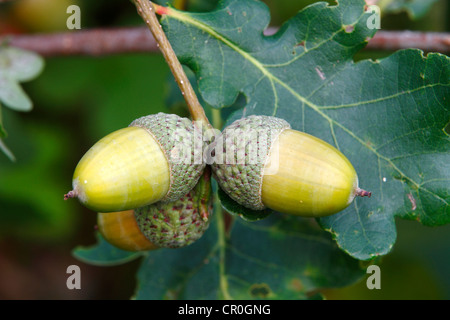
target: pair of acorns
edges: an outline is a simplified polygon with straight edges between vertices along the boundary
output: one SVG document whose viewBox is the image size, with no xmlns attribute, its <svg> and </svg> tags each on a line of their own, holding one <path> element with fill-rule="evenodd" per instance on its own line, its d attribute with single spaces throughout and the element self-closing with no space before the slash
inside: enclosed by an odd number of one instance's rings
<svg viewBox="0 0 450 320">
<path fill-rule="evenodd" d="M 346 208 L 356 196 L 370 196 L 369 192 L 359 189 L 357 175 L 352 165 L 340 151 L 323 141 L 306 133 L 293 130 L 285 120 L 268 116 L 251 116 L 236 120 L 211 142 L 201 123 L 170 114 L 159 113 L 140 118 L 132 122 L 129 127 L 113 132 L 96 143 L 82 158 L 75 169 L 73 180 L 73 190 L 65 195 L 65 199 L 77 197 L 82 204 L 98 213 L 98 229 L 107 241 L 120 248 L 133 251 L 167 247 L 176 248 L 188 245 L 200 238 L 208 227 L 211 213 L 210 166 L 221 189 L 239 204 L 253 210 L 271 209 L 279 212 L 301 216 L 317 217 L 334 214 Z"/>
</svg>

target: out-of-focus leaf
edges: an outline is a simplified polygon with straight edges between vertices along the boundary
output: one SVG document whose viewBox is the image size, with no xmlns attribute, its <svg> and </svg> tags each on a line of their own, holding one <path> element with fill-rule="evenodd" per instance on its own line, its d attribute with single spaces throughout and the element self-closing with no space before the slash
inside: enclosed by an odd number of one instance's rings
<svg viewBox="0 0 450 320">
<path fill-rule="evenodd" d="M 429 11 L 433 4 L 439 0 L 383 0 L 381 2 L 382 8 L 382 12 L 389 13 L 397 13 L 405 10 L 412 19 L 419 19 L 425 15 Z"/>
<path fill-rule="evenodd" d="M 6 137 L 7 135 L 7 133 L 3 125 L 3 124 L 2 107 L 0 103 L 0 139 L 2 139 Z"/>
<path fill-rule="evenodd" d="M 19 84 L 19 82 L 29 81 L 36 77 L 43 69 L 44 63 L 43 59 L 38 55 L 32 52 L 12 47 L 0 46 L 0 104 L 2 101 L 4 105 L 16 111 L 30 111 L 32 108 L 32 102 Z M 0 149 L 10 160 L 15 161 L 15 158 L 13 154 L 1 139 L 6 137 L 6 132 L 3 126 L 3 122 L 1 114 L 1 104 L 0 107 Z"/>
<path fill-rule="evenodd" d="M 83 129 L 78 133 L 85 136 L 94 137 L 92 143 L 109 133 L 113 131 L 127 126 L 135 119 L 142 116 L 163 111 L 167 112 L 163 97 L 164 87 L 170 71 L 161 55 L 135 55 L 131 54 L 122 56 L 111 56 L 100 59 L 89 59 L 77 57 L 65 58 L 56 58 L 49 60 L 43 73 L 38 80 L 30 84 L 30 94 L 38 100 L 45 101 L 45 107 L 53 113 L 67 117 L 73 117 L 74 112 L 79 116 Z M 64 71 L 64 81 L 59 80 Z M 110 76 L 113 69 L 114 76 Z"/>
<path fill-rule="evenodd" d="M 75 248 L 72 253 L 74 257 L 75 257 L 81 261 L 94 265 L 103 266 L 110 266 L 119 265 L 133 260 L 141 256 L 143 254 L 139 252 L 133 252 L 122 250 L 118 248 L 113 246 L 106 241 L 104 239 L 98 231 L 96 234 L 97 239 L 97 243 L 93 245 L 88 247 L 84 247 L 80 246 Z"/>
<path fill-rule="evenodd" d="M 4 105 L 14 110 L 19 111 L 30 111 L 32 108 L 32 102 L 23 90 L 16 80 L 5 74 L 0 72 L 0 102 L 3 102 Z"/>
<path fill-rule="evenodd" d="M 4 140 L 11 148 L 17 158 L 15 163 L 11 163 L 6 157 L 0 157 L 0 234 L 19 237 L 26 239 L 37 239 L 44 240 L 67 239 L 72 236 L 76 230 L 78 221 L 73 208 L 67 205 L 62 196 L 70 185 L 65 179 L 62 168 L 67 161 L 68 135 L 54 123 L 46 125 L 41 122 L 36 124 L 22 120 L 15 112 L 4 110 L 5 121 L 8 125 L 9 136 Z M 70 181 L 70 176 L 66 177 Z"/>
<path fill-rule="evenodd" d="M 29 81 L 35 78 L 42 72 L 44 65 L 44 60 L 37 54 L 33 52 L 17 48 L 11 47 L 0 47 L 0 73 L 9 78 L 17 81 L 18 82 L 22 82 Z"/>
<path fill-rule="evenodd" d="M 328 290 L 325 290 L 324 294 L 327 299 L 348 300 L 444 300 L 445 298 L 442 285 L 433 273 L 431 269 L 424 261 L 416 260 L 410 256 L 399 254 L 385 256 L 382 262 L 379 266 L 382 274 L 381 286 L 381 290 L 368 290 L 366 281 L 361 281 L 345 288 Z M 415 278 L 414 285 L 411 285 L 411 278 Z"/>
<path fill-rule="evenodd" d="M 14 155 L 11 150 L 7 147 L 3 140 L 0 137 L 0 150 L 13 162 L 17 161 Z"/>
</svg>

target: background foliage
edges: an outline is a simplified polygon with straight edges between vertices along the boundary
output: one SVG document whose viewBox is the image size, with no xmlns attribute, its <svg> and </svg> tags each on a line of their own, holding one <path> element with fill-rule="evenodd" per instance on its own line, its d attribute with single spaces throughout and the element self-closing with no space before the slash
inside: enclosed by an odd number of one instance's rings
<svg viewBox="0 0 450 320">
<path fill-rule="evenodd" d="M 29 113 L 17 113 L 2 107 L 3 124 L 9 135 L 5 140 L 17 158 L 17 163 L 12 163 L 1 154 L 0 161 L 0 298 L 128 298 L 134 294 L 136 271 L 139 265 L 139 260 L 108 268 L 91 266 L 73 258 L 69 252 L 79 244 L 88 246 L 96 242 L 94 228 L 96 216 L 75 202 L 64 203 L 61 196 L 69 189 L 73 169 L 79 159 L 94 142 L 115 129 L 126 126 L 134 119 L 144 114 L 166 111 L 168 101 L 173 111 L 180 112 L 182 103 L 171 85 L 169 70 L 159 54 L 140 54 L 93 58 L 79 57 L 46 59 L 44 72 L 35 80 L 22 85 L 34 103 L 34 110 Z M 437 228 L 424 227 L 413 221 L 398 220 L 398 240 L 393 251 L 383 259 L 383 291 L 367 291 L 364 280 L 344 289 L 325 290 L 327 298 L 450 298 L 450 278 L 446 268 L 450 264 L 448 226 Z M 140 25 L 141 21 L 132 5 L 127 1 L 80 1 L 66 1 L 79 4 L 83 13 L 82 27 Z M 56 31 L 65 31 L 65 11 L 56 10 L 54 23 L 39 18 L 39 12 L 34 11 L 33 17 L 28 16 L 18 2 L 0 6 L 0 33 L 13 32 L 24 33 Z M 410 29 L 436 31 L 449 30 L 449 22 L 445 19 L 449 14 L 446 1 L 438 1 L 420 20 L 414 21 L 404 12 L 384 16 L 382 22 L 383 29 Z M 284 1 L 265 1 L 271 9 L 271 25 L 279 25 L 312 1 Z M 83 290 L 74 292 L 65 289 L 66 266 L 77 263 L 82 268 Z M 188 1 L 188 10 L 212 10 L 212 1 Z M 388 53 L 361 52 L 355 59 L 384 56 Z"/>
</svg>

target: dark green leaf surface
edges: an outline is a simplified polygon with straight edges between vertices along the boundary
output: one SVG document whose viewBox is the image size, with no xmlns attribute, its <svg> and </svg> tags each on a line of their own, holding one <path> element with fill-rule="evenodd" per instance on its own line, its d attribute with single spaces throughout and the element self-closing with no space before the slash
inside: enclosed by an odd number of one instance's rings
<svg viewBox="0 0 450 320">
<path fill-rule="evenodd" d="M 346 211 L 320 220 L 321 225 L 333 234 L 341 248 L 354 257 L 365 260 L 388 253 L 396 240 L 395 216 L 418 220 L 427 225 L 441 225 L 450 222 L 449 189 L 450 173 L 449 138 L 443 130 L 450 119 L 450 59 L 442 54 L 429 54 L 425 57 L 420 50 L 404 50 L 382 60 L 353 62 L 353 55 L 364 46 L 377 30 L 367 29 L 367 18 L 371 15 L 364 12 L 365 4 L 363 0 L 341 0 L 337 6 L 318 3 L 303 10 L 288 22 L 273 36 L 264 36 L 263 32 L 270 20 L 269 12 L 262 2 L 250 0 L 230 0 L 222 2 L 216 10 L 210 13 L 188 13 L 172 10 L 162 18 L 162 24 L 181 62 L 189 66 L 197 76 L 200 94 L 207 103 L 217 108 L 231 105 L 241 92 L 247 98 L 247 106 L 228 121 L 244 115 L 257 114 L 273 115 L 288 120 L 294 128 L 314 135 L 334 145 L 348 157 L 358 173 L 361 188 L 372 191 L 372 198 L 357 199 Z"/>
<path fill-rule="evenodd" d="M 165 6 L 169 5 L 178 7 L 176 8 L 187 11 L 201 12 L 210 11 L 215 8 L 219 0 L 192 0 L 188 1 L 170 0 L 157 0 L 152 2 L 157 3 Z M 181 8 L 176 6 L 184 6 L 184 8 Z"/>
<path fill-rule="evenodd" d="M 250 223 L 237 218 L 227 235 L 225 229 L 223 216 L 219 213 L 214 215 L 210 226 L 202 238 L 190 246 L 177 249 L 160 249 L 148 252 L 136 253 L 121 250 L 107 243 L 98 233 L 98 242 L 90 247 L 79 247 L 74 249 L 73 255 L 81 261 L 95 265 L 106 266 L 122 264 L 142 256 L 144 257 L 138 273 L 138 282 L 134 298 L 139 299 L 307 299 L 314 290 L 325 287 L 339 287 L 351 284 L 360 279 L 365 273 L 359 262 L 342 252 L 328 234 L 320 229 L 313 219 L 302 219 L 284 216 L 272 216 L 263 220 Z"/>
<path fill-rule="evenodd" d="M 142 255 L 142 253 L 125 251 L 115 247 L 106 242 L 100 234 L 101 233 L 97 233 L 97 243 L 89 247 L 78 247 L 73 250 L 73 256 L 82 261 L 91 264 L 101 266 L 110 266 L 119 265 L 128 262 L 137 258 Z"/>
<path fill-rule="evenodd" d="M 252 210 L 244 207 L 230 198 L 222 189 L 218 189 L 218 196 L 223 207 L 227 212 L 235 216 L 237 216 L 247 221 L 255 221 L 267 218 L 273 211 L 269 209 L 261 210 Z"/>
<path fill-rule="evenodd" d="M 163 249 L 149 252 L 143 262 L 138 275 L 138 288 L 135 298 L 140 299 L 307 299 L 309 292 L 321 287 L 337 287 L 347 285 L 361 278 L 365 271 L 361 269 L 358 262 L 339 250 L 331 238 L 316 225 L 313 220 L 284 217 L 270 217 L 264 220 L 249 223 L 237 218 L 228 237 L 224 233 L 223 218 L 220 214 L 214 216 L 211 226 L 199 241 L 187 247 L 179 249 Z"/>
</svg>

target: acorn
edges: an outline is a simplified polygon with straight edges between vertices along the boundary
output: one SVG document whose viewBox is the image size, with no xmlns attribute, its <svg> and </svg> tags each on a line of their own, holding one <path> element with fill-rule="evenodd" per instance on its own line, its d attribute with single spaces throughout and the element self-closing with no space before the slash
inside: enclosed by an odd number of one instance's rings
<svg viewBox="0 0 450 320">
<path fill-rule="evenodd" d="M 65 199 L 76 197 L 86 207 L 98 212 L 112 212 L 123 211 L 140 207 L 161 201 L 166 203 L 175 201 L 186 194 L 195 186 L 205 167 L 201 152 L 203 145 L 201 130 L 191 120 L 172 114 L 159 113 L 154 115 L 145 116 L 135 120 L 128 127 L 116 131 L 103 138 L 87 151 L 76 167 L 72 182 L 73 190 L 65 195 Z"/>
<path fill-rule="evenodd" d="M 159 247 L 154 244 L 147 239 L 142 232 L 136 220 L 134 210 L 127 210 L 119 212 L 98 213 L 97 220 L 97 228 L 105 240 L 114 246 L 126 251 L 146 251 L 158 249 Z"/>
<path fill-rule="evenodd" d="M 370 192 L 364 191 L 358 187 L 358 177 L 354 168 L 350 162 L 339 150 L 318 138 L 300 131 L 292 130 L 290 125 L 287 121 L 275 117 L 254 115 L 237 120 L 230 125 L 222 132 L 222 136 L 215 143 L 210 146 L 209 154 L 214 154 L 214 161 L 211 163 L 215 177 L 219 185 L 233 200 L 246 207 L 253 210 L 261 210 L 268 208 L 283 213 L 309 217 L 317 217 L 330 215 L 345 209 L 353 200 L 357 196 L 370 196 Z"/>
<path fill-rule="evenodd" d="M 131 210 L 118 212 L 98 213 L 98 229 L 106 241 L 119 248 L 130 251 L 145 251 L 160 248 L 180 248 L 191 244 L 200 238 L 209 227 L 212 210 L 210 173 L 208 169 L 194 188 L 187 194 L 174 202 L 166 203 L 160 202 Z"/>
</svg>

